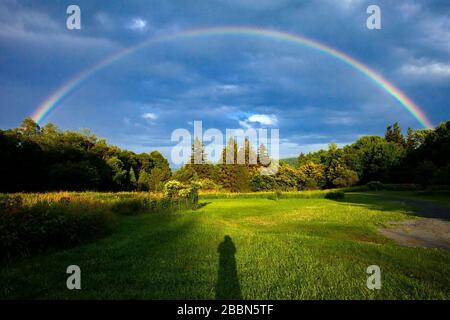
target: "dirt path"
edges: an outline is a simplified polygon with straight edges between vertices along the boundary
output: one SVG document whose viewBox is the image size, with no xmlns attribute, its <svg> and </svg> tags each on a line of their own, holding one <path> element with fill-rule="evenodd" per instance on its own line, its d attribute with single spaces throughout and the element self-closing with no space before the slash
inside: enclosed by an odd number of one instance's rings
<svg viewBox="0 0 450 320">
<path fill-rule="evenodd" d="M 391 222 L 389 228 L 380 228 L 379 232 L 383 235 L 394 240 L 399 244 L 407 246 L 418 247 L 435 248 L 450 249 L 450 222 L 437 219 L 427 218 L 423 218 L 424 219 L 409 220 L 398 222 Z"/>
<path fill-rule="evenodd" d="M 425 218 L 395 222 L 391 222 L 389 228 L 379 228 L 380 233 L 402 245 L 416 247 L 437 248 L 450 249 L 450 207 L 432 202 L 396 196 L 385 195 L 369 194 L 389 201 L 399 201 L 415 208 L 416 213 Z"/>
</svg>

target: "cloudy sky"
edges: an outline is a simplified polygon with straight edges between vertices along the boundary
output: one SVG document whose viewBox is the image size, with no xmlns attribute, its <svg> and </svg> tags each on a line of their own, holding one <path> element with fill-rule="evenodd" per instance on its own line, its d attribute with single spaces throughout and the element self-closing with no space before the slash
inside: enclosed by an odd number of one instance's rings
<svg viewBox="0 0 450 320">
<path fill-rule="evenodd" d="M 359 72 L 338 60 L 312 49 L 272 39 L 232 35 L 179 39 L 150 46 L 124 57 L 92 76 L 67 97 L 44 121 L 54 123 L 64 129 L 90 128 L 100 137 L 107 138 L 109 142 L 138 152 L 158 149 L 167 155 L 174 144 L 169 138 L 176 127 L 191 130 L 193 121 L 202 119 L 204 128 L 280 128 L 281 157 L 296 156 L 301 151 L 315 150 L 333 142 L 340 144 L 348 143 L 365 134 L 382 134 L 387 124 L 398 120 L 402 127 L 421 128 L 417 120 L 386 92 Z M 190 29 L 226 26 L 246 26 L 283 31 L 305 36 L 342 51 L 375 70 L 408 95 L 425 113 L 434 124 L 450 119 L 450 6 L 448 1 L 407 1 L 319 0 L 311 1 L 289 0 L 192 0 L 186 1 L 164 0 L 121 1 L 63 0 L 1 0 L 0 7 L 0 128 L 15 127 L 61 85 L 82 70 L 103 60 L 114 53 L 154 37 Z M 382 30 L 369 30 L 366 26 L 366 8 L 371 4 L 380 5 L 382 15 Z M 66 7 L 76 3 L 81 9 L 81 30 L 67 30 L 66 25 Z"/>
</svg>

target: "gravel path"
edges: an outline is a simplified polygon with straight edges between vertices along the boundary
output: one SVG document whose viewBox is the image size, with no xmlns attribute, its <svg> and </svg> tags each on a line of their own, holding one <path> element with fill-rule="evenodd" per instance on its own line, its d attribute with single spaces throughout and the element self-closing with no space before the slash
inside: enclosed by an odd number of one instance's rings
<svg viewBox="0 0 450 320">
<path fill-rule="evenodd" d="M 437 219 L 427 218 L 423 218 L 423 219 L 409 220 L 398 222 L 391 222 L 389 228 L 380 228 L 379 232 L 383 235 L 395 241 L 399 244 L 407 246 L 416 247 L 450 249 L 450 222 Z"/>
<path fill-rule="evenodd" d="M 415 208 L 416 213 L 424 218 L 420 219 L 409 220 L 397 222 L 391 222 L 389 228 L 379 228 L 380 233 L 402 245 L 416 247 L 450 249 L 450 207 L 436 203 L 420 200 L 388 195 L 383 195 L 369 194 L 389 201 L 399 201 Z"/>
</svg>

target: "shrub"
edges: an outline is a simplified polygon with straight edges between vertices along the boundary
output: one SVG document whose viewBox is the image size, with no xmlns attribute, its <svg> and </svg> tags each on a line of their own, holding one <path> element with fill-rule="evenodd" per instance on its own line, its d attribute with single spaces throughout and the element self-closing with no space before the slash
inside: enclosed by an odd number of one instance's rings
<svg viewBox="0 0 450 320">
<path fill-rule="evenodd" d="M 179 193 L 180 193 L 181 190 L 185 188 L 184 184 L 176 180 L 169 180 L 164 186 L 164 195 L 168 198 L 172 199 L 176 199 L 180 197 Z"/>
<path fill-rule="evenodd" d="M 181 211 L 181 209 L 188 209 L 197 206 L 199 197 L 198 192 L 200 188 L 200 184 L 196 182 L 192 182 L 191 184 L 187 185 L 184 184 L 175 180 L 171 180 L 166 183 L 164 187 L 164 194 L 166 198 L 178 203 L 178 207 Z"/>
<path fill-rule="evenodd" d="M 215 191 L 219 189 L 218 185 L 213 181 L 211 179 L 205 178 L 203 179 L 198 180 L 198 182 L 200 186 L 200 190 L 205 191 Z"/>
</svg>

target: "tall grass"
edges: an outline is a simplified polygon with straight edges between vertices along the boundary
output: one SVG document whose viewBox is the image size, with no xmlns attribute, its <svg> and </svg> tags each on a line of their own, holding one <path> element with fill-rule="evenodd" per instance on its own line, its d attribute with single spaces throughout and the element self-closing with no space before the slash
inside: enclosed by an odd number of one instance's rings
<svg viewBox="0 0 450 320">
<path fill-rule="evenodd" d="M 343 193 L 340 189 L 334 189 L 330 190 L 321 190 L 299 191 L 287 191 L 283 192 L 279 191 L 270 191 L 254 192 L 242 193 L 220 192 L 200 192 L 200 199 L 241 199 L 248 199 L 252 198 L 261 199 L 261 198 L 274 200 L 277 199 L 290 199 L 288 198 L 306 199 L 330 198 L 330 194 Z"/>
<path fill-rule="evenodd" d="M 15 256 L 25 256 L 37 252 L 45 251 L 50 248 L 58 248 L 71 246 L 98 238 L 108 234 L 113 230 L 116 223 L 114 215 L 103 207 L 100 203 L 90 200 L 71 199 L 67 197 L 62 197 L 57 200 L 44 200 L 37 198 L 32 200 L 22 195 L 0 195 L 0 258 L 9 258 Z"/>
<path fill-rule="evenodd" d="M 102 237 L 112 232 L 117 221 L 116 215 L 133 215 L 145 213 L 170 213 L 193 208 L 197 206 L 197 200 L 192 198 L 181 198 L 173 199 L 165 197 L 161 194 L 144 192 L 100 193 L 91 192 L 56 192 L 52 193 L 23 193 L 4 195 L 0 194 L 0 258 L 9 258 L 15 256 L 25 256 L 37 252 L 41 252 L 51 248 L 67 247 Z"/>
</svg>

